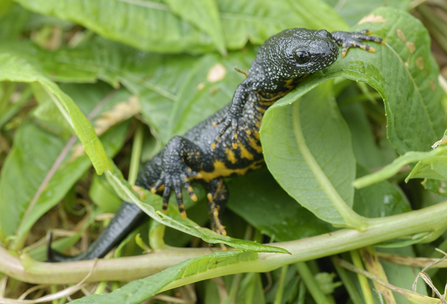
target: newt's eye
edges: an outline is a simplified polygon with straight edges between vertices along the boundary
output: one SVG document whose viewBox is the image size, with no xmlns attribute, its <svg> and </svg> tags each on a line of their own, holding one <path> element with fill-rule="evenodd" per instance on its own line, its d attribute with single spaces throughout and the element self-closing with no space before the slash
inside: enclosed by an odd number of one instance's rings
<svg viewBox="0 0 447 304">
<path fill-rule="evenodd" d="M 308 52 L 302 51 L 297 51 L 294 57 L 298 64 L 302 64 L 306 63 L 310 60 L 310 56 Z"/>
</svg>

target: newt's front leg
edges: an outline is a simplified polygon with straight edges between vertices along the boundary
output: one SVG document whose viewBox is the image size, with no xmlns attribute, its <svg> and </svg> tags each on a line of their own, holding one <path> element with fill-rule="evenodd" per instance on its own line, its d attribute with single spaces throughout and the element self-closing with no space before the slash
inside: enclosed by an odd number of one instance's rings
<svg viewBox="0 0 447 304">
<path fill-rule="evenodd" d="M 263 81 L 260 79 L 247 78 L 239 85 L 234 93 L 230 109 L 228 111 L 220 120 L 213 122 L 213 126 L 222 125 L 222 127 L 218 134 L 215 138 L 212 144 L 212 148 L 215 149 L 216 148 L 216 144 L 220 141 L 222 136 L 230 129 L 231 131 L 231 140 L 233 149 L 237 149 L 238 145 L 238 133 L 241 126 L 245 133 L 250 134 L 251 132 L 248 128 L 246 122 L 243 117 L 243 111 L 244 107 L 248 100 L 250 93 L 258 90 L 258 85 Z"/>
<path fill-rule="evenodd" d="M 151 187 L 151 192 L 155 193 L 160 191 L 164 191 L 162 195 L 163 199 L 162 211 L 166 214 L 170 195 L 173 189 L 174 190 L 179 210 L 182 216 L 186 218 L 186 213 L 184 208 L 182 192 L 181 188 L 183 187 L 193 201 L 197 201 L 197 197 L 194 192 L 190 184 L 191 177 L 200 177 L 199 173 L 191 169 L 191 167 L 197 167 L 201 159 L 202 153 L 201 149 L 195 144 L 187 139 L 179 136 L 174 136 L 162 151 L 161 160 L 161 168 L 159 177 Z"/>
</svg>

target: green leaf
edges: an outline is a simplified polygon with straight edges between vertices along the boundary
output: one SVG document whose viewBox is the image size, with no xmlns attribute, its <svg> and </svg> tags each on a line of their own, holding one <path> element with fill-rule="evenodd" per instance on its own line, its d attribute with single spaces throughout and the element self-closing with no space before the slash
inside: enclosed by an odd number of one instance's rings
<svg viewBox="0 0 447 304">
<path fill-rule="evenodd" d="M 131 282 L 123 287 L 111 293 L 98 295 L 94 295 L 73 301 L 73 304 L 84 304 L 117 303 L 136 304 L 141 302 L 162 291 L 170 284 L 176 284 L 176 281 L 187 281 L 190 276 L 205 276 L 208 270 L 214 270 L 219 271 L 219 268 L 237 267 L 241 264 L 248 262 L 257 260 L 258 258 L 256 253 L 237 251 L 227 251 L 225 252 L 219 252 L 193 259 L 187 260 L 147 278 Z"/>
<path fill-rule="evenodd" d="M 66 119 L 74 129 L 82 143 L 87 154 L 90 158 L 94 167 L 99 175 L 110 168 L 110 163 L 102 145 L 97 136 L 93 128 L 85 116 L 74 103 L 70 97 L 60 90 L 56 84 L 38 72 L 27 62 L 23 59 L 14 55 L 7 53 L 0 53 L 0 64 L 2 68 L 0 71 L 0 81 L 27 82 L 37 82 L 41 84 Z"/>
<path fill-rule="evenodd" d="M 198 30 L 189 23 L 175 16 L 166 4 L 159 0 L 147 1 L 121 1 L 117 0 L 99 1 L 82 0 L 76 2 L 65 0 L 18 0 L 17 2 L 29 10 L 43 14 L 55 16 L 61 19 L 75 22 L 107 38 L 121 42 L 146 51 L 165 52 L 179 52 L 187 50 L 193 53 L 213 51 L 212 39 L 206 34 Z"/>
<path fill-rule="evenodd" d="M 301 206 L 281 188 L 266 169 L 260 169 L 245 176 L 229 179 L 227 182 L 229 188 L 230 198 L 228 202 L 228 208 L 243 218 L 262 233 L 267 235 L 276 241 L 289 241 L 322 234 L 331 231 L 331 226 L 320 220 L 305 208 Z"/>
<path fill-rule="evenodd" d="M 29 10 L 43 14 L 55 16 L 61 19 L 76 22 L 97 33 L 107 38 L 121 42 L 146 51 L 170 53 L 188 52 L 197 54 L 211 51 L 215 48 L 216 42 L 222 40 L 218 24 L 221 22 L 226 45 L 231 49 L 241 49 L 249 39 L 253 44 L 260 44 L 272 35 L 282 30 L 298 26 L 317 29 L 324 28 L 331 31 L 336 29 L 341 30 L 346 29 L 347 25 L 332 8 L 318 0 L 307 0 L 296 3 L 291 1 L 271 2 L 262 0 L 224 1 L 217 1 L 220 21 L 214 12 L 204 20 L 203 13 L 195 17 L 199 9 L 176 7 L 174 12 L 181 15 L 184 20 L 174 15 L 169 6 L 159 0 L 147 1 L 121 1 L 117 0 L 101 1 L 95 1 L 83 0 L 75 2 L 66 0 L 16 0 L 22 5 Z M 201 0 L 201 6 L 208 9 L 214 5 Z M 169 2 L 173 5 L 178 2 Z"/>
<path fill-rule="evenodd" d="M 341 205 L 352 206 L 354 197 L 354 191 L 351 184 L 355 177 L 355 160 L 352 150 L 349 130 L 342 117 L 335 102 L 331 97 L 332 91 L 332 82 L 327 82 L 309 93 L 291 106 L 272 106 L 264 117 L 261 134 L 265 159 L 269 170 L 284 189 L 303 206 L 312 212 L 321 219 L 337 225 L 352 225 L 341 211 L 335 201 L 339 201 Z"/>
<path fill-rule="evenodd" d="M 202 239 L 206 242 L 213 244 L 218 244 L 222 243 L 235 248 L 257 252 L 289 253 L 282 248 L 264 245 L 253 242 L 220 235 L 206 228 L 201 227 L 188 218 L 182 218 L 176 206 L 169 205 L 168 212 L 172 217 L 166 215 L 156 210 L 161 210 L 161 204 L 162 198 L 159 196 L 151 193 L 145 189 L 141 189 L 144 193 L 145 199 L 142 201 L 136 197 L 127 182 L 118 175 L 107 170 L 106 175 L 109 182 L 114 188 L 118 195 L 125 201 L 135 203 L 147 214 L 153 219 L 160 223 L 185 233 Z"/>
<path fill-rule="evenodd" d="M 164 0 L 169 6 L 172 12 L 190 23 L 194 25 L 202 31 L 206 33 L 213 39 L 213 43 L 218 51 L 224 56 L 226 53 L 223 35 L 222 27 L 217 6 L 215 0 L 194 0 L 186 6 L 183 0 Z"/>
<path fill-rule="evenodd" d="M 3 44 L 7 39 L 14 39 L 18 38 L 24 27 L 31 13 L 23 8 L 19 5 L 15 4 L 11 1 L 7 0 L 0 3 L 0 38 Z M 9 13 L 3 14 L 6 10 Z M 10 7 L 11 3 L 13 5 Z"/>
<path fill-rule="evenodd" d="M 351 26 L 357 23 L 365 16 L 375 9 L 382 6 L 387 6 L 397 8 L 403 10 L 408 11 L 411 0 L 372 0 L 368 1 L 346 0 L 342 2 L 335 0 L 325 0 L 325 2 L 332 6 L 337 13 Z"/>
<path fill-rule="evenodd" d="M 369 187 L 355 190 L 354 211 L 365 217 L 372 218 L 384 217 L 408 212 L 412 210 L 407 199 L 397 187 L 387 181 L 383 181 Z M 360 165 L 357 165 L 357 177 L 363 176 L 371 172 L 367 169 Z"/>
<path fill-rule="evenodd" d="M 338 143 L 322 147 L 338 135 L 329 136 L 322 141 L 316 135 L 325 136 L 318 132 L 323 123 L 327 123 L 332 117 L 321 119 L 322 109 L 316 109 L 304 115 L 305 108 L 300 109 L 296 102 L 301 96 L 327 80 L 339 77 L 366 82 L 381 94 L 384 99 L 387 121 L 388 138 L 400 154 L 413 150 L 427 150 L 443 131 L 446 120 L 440 100 L 441 93 L 437 80 L 438 68 L 431 55 L 428 34 L 419 21 L 404 12 L 389 8 L 381 8 L 373 12 L 378 22 L 361 24 L 353 29 L 370 28 L 373 33 L 386 39 L 387 45 L 374 45 L 377 53 L 371 54 L 359 49 L 351 50 L 345 58 L 341 58 L 331 66 L 323 71 L 315 73 L 303 80 L 299 87 L 271 107 L 264 117 L 261 134 L 261 138 L 268 167 L 283 188 L 303 205 L 320 217 L 337 224 L 347 224 L 342 218 L 352 213 L 346 208 L 346 215 L 337 212 L 326 194 L 322 191 L 321 186 L 330 184 L 319 182 L 311 172 L 307 164 L 302 162 L 302 155 L 295 152 L 313 144 L 317 147 L 313 153 L 318 157 L 324 172 L 325 166 L 342 166 L 340 162 L 334 161 L 334 156 L 331 150 L 339 151 L 331 146 L 340 147 Z M 340 195 L 347 204 L 353 204 L 347 192 L 342 192 L 337 188 L 343 184 L 348 189 L 346 181 L 351 179 L 345 174 L 334 180 L 325 173 Z M 301 129 L 306 144 L 299 146 L 295 138 Z M 279 143 L 274 139 L 288 137 L 289 148 L 284 142 Z M 315 203 L 314 189 L 319 189 L 318 203 Z M 280 154 L 274 150 L 281 145 L 285 146 Z M 307 179 L 301 184 L 296 182 L 293 178 Z M 319 107 L 328 108 L 329 100 Z M 274 156 L 278 155 L 283 159 L 280 163 Z M 284 127 L 283 132 L 274 131 L 280 127 Z M 310 189 L 310 193 L 305 195 L 304 189 Z M 306 106 L 306 95 L 301 103 Z M 304 129 L 314 123 L 314 128 Z M 333 127 L 323 132 L 332 132 Z M 300 126 L 298 119 L 303 120 Z M 337 208 L 341 210 L 342 203 Z M 292 107 L 287 106 L 293 103 Z"/>
<path fill-rule="evenodd" d="M 282 1 L 247 0 L 233 1 L 227 0 L 225 1 L 217 1 L 224 31 L 226 45 L 230 49 L 240 49 L 246 44 L 247 40 L 254 44 L 261 44 L 269 37 L 285 29 L 297 27 L 301 27 L 313 29 L 327 29 L 328 31 L 341 30 L 347 30 L 348 26 L 338 14 L 333 9 L 323 2 L 319 0 Z"/>
</svg>

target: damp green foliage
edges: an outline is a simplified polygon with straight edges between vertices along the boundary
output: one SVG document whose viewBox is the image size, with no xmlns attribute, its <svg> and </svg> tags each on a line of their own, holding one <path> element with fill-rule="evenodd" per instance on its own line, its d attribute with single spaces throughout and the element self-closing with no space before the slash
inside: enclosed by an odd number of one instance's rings
<svg viewBox="0 0 447 304">
<path fill-rule="evenodd" d="M 360 5 L 358 1 L 310 0 L 297 1 L 231 0 L 7 0 L 0 3 L 0 225 L 0 270 L 15 266 L 9 274 L 13 278 L 24 266 L 26 282 L 40 282 L 34 275 L 57 284 L 69 265 L 46 265 L 26 258 L 26 251 L 36 260 L 44 261 L 46 255 L 42 237 L 48 229 L 74 227 L 75 200 L 91 201 L 85 221 L 68 237 L 55 240 L 54 247 L 61 251 L 75 244 L 84 232 L 98 233 L 94 220 L 99 213 L 114 212 L 123 200 L 136 204 L 152 219 L 131 233 L 119 246 L 111 260 L 97 265 L 98 272 L 107 271 L 101 280 L 120 281 L 125 275 L 137 273 L 143 278 L 131 282 L 113 283 L 110 293 L 79 298 L 73 303 L 140 303 L 162 292 L 167 296 L 177 296 L 184 291 L 172 289 L 196 282 L 198 298 L 206 302 L 264 303 L 361 302 L 362 292 L 356 275 L 349 276 L 336 267 L 342 278 L 329 274 L 328 261 L 310 260 L 368 245 L 388 247 L 380 250 L 410 257 L 432 255 L 434 247 L 445 244 L 445 221 L 430 209 L 445 210 L 445 203 L 420 210 L 424 216 L 416 217 L 412 210 L 442 201 L 428 191 L 446 192 L 446 148 L 442 144 L 433 151 L 430 147 L 443 136 L 447 120 L 441 99 L 446 98 L 438 82 L 439 69 L 430 52 L 430 36 L 422 24 L 408 13 L 411 0 L 371 0 Z M 267 111 L 262 122 L 261 137 L 266 166 L 245 176 L 226 179 L 230 197 L 227 208 L 219 211 L 229 236 L 219 235 L 208 229 L 207 197 L 203 186 L 192 184 L 199 200 L 194 202 L 184 193 L 188 218 L 182 218 L 172 196 L 166 215 L 161 212 L 162 198 L 145 190 L 137 191 L 126 181 L 129 171 L 135 172 L 139 159 L 130 155 L 133 149 L 140 149 L 144 160 L 152 156 L 174 136 L 183 134 L 230 102 L 237 86 L 245 77 L 234 68 L 247 71 L 262 43 L 269 37 L 285 29 L 294 27 L 354 31 L 369 29 L 371 34 L 385 39 L 386 44 L 365 43 L 375 48 L 375 53 L 351 48 L 345 58 L 341 57 L 330 67 L 306 77 L 295 90 L 280 100 Z M 409 289 L 418 269 L 383 261 L 382 265 L 391 285 Z M 116 117 L 126 112 L 125 104 L 132 96 L 138 99 L 138 110 L 122 120 Z M 95 132 L 99 118 L 113 122 L 104 134 L 97 136 Z M 316 288 L 322 273 L 331 280 L 328 289 Z M 70 276 L 86 271 L 78 282 L 92 269 L 79 264 Z M 115 274 L 120 262 L 133 261 L 132 266 Z M 136 125 L 144 142 L 142 146 L 134 142 Z M 445 279 L 438 274 L 432 278 L 435 285 Z M 395 296 L 398 304 L 409 303 L 404 297 Z M 22 249 L 24 253 L 16 266 L 13 262 Z M 423 254 L 414 244 L 425 242 Z M 69 150 L 53 169 L 64 148 Z M 426 297 L 424 287 L 419 283 L 417 291 Z M 154 258 L 144 266 L 139 259 Z M 222 243 L 231 248 L 219 252 Z M 95 293 L 104 291 L 105 281 Z M 191 254 L 203 249 L 203 256 Z M 173 256 L 172 260 L 164 257 L 165 252 Z M 143 265 L 150 273 L 140 272 Z M 1 264 L 5 256 L 9 265 Z"/>
</svg>

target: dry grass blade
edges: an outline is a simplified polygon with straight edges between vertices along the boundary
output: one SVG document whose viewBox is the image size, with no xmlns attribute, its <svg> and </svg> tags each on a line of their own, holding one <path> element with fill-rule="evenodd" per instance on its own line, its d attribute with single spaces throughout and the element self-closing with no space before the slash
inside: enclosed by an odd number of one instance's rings
<svg viewBox="0 0 447 304">
<path fill-rule="evenodd" d="M 98 136 L 99 136 L 105 132 L 113 126 L 125 120 L 126 120 L 140 112 L 140 104 L 138 98 L 135 96 L 131 96 L 128 100 L 121 102 L 117 104 L 110 110 L 103 113 L 99 118 L 94 121 L 95 130 Z"/>
<path fill-rule="evenodd" d="M 413 291 L 417 290 L 416 289 L 417 281 L 420 276 L 432 290 L 432 294 L 435 293 L 441 299 L 442 303 L 447 304 L 447 300 L 445 298 L 437 289 L 432 282 L 431 278 L 428 275 L 425 271 L 431 268 L 435 265 L 447 259 L 447 254 L 441 250 L 437 248 L 436 249 L 437 251 L 445 255 L 444 256 L 443 258 L 436 261 L 422 269 L 416 277 L 412 287 Z"/>
<path fill-rule="evenodd" d="M 359 250 L 363 261 L 365 266 L 367 270 L 387 282 L 389 281 L 384 270 L 381 264 L 374 248 L 372 247 L 366 247 Z M 393 304 L 397 303 L 391 290 L 378 283 L 373 281 L 374 286 L 377 291 L 382 295 L 385 300 L 387 304 Z"/>
</svg>

